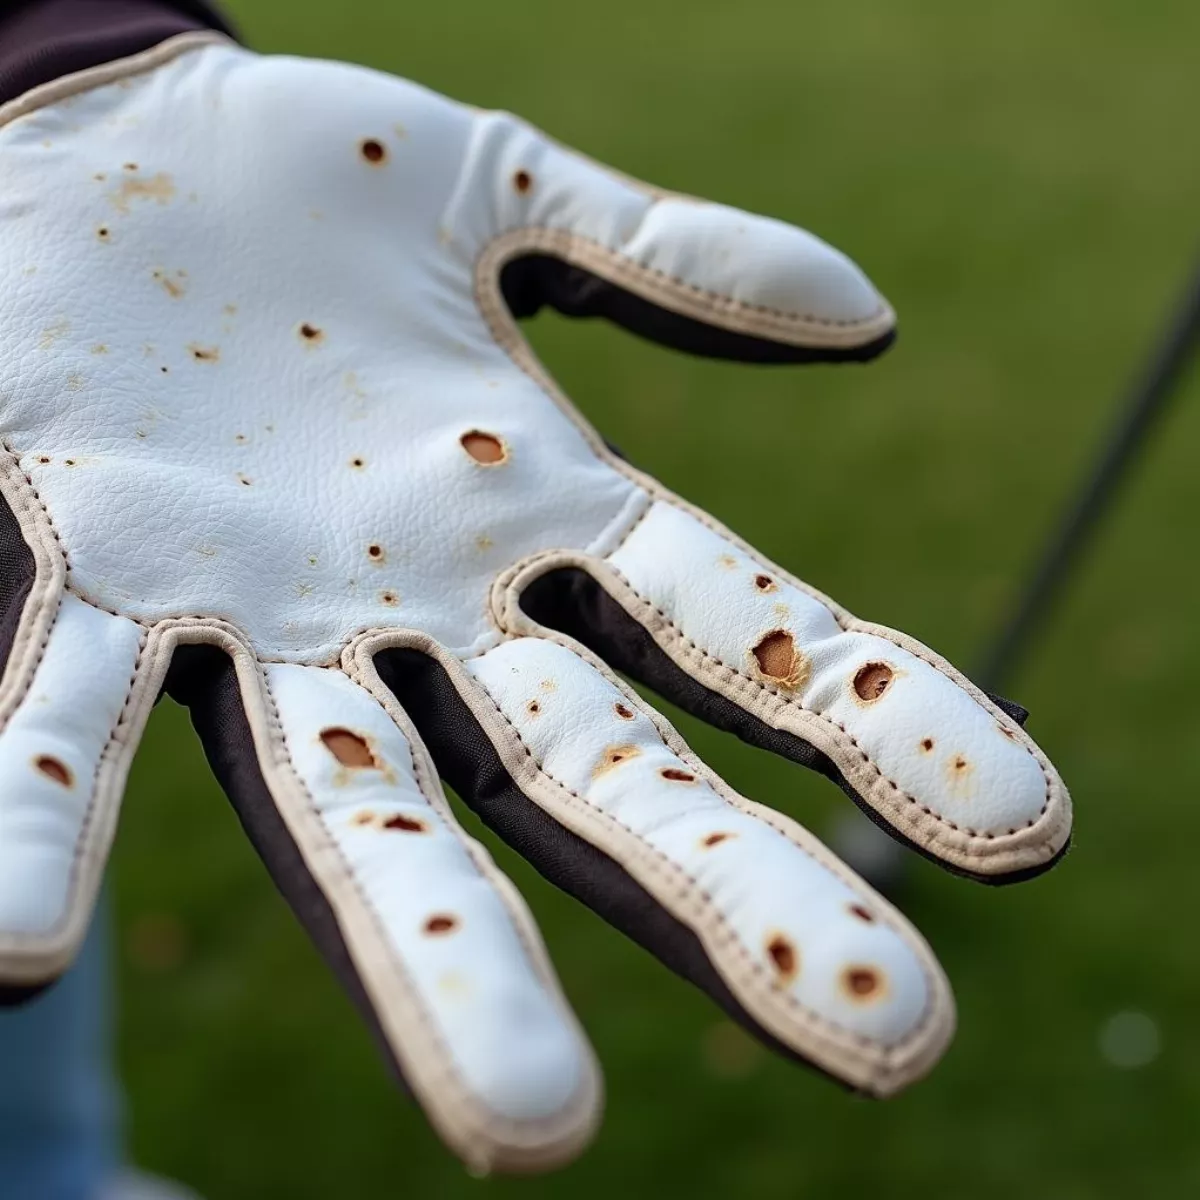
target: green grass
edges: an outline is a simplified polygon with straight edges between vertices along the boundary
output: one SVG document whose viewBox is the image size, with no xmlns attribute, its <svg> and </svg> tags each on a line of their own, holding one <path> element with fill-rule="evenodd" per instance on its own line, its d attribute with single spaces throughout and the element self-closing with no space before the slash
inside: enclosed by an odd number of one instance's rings
<svg viewBox="0 0 1200 1200">
<path fill-rule="evenodd" d="M 1118 394 L 1176 296 L 1200 241 L 1200 158 L 1195 149 L 1200 9 L 1192 0 L 1013 0 L 1003 5 L 863 0 L 849 7 L 770 0 L 610 0 L 605 4 L 244 1 L 233 8 L 257 48 L 346 57 L 404 74 L 473 102 L 512 109 L 629 172 L 803 223 L 854 253 L 898 307 L 903 333 L 896 350 L 872 369 L 769 371 L 693 362 L 600 327 L 541 319 L 532 336 L 587 413 L 632 458 L 860 614 L 906 629 L 969 666 L 994 631 L 1037 542 L 1097 446 Z M 1033 712 L 1031 729 L 1059 764 L 1077 800 L 1077 848 L 1054 874 L 1027 887 L 992 892 L 917 865 L 905 901 L 955 980 L 962 1032 L 931 1079 L 886 1105 L 861 1101 L 732 1037 L 711 1005 L 498 848 L 539 917 L 564 982 L 607 1067 L 609 1114 L 596 1146 L 569 1171 L 537 1181 L 471 1181 L 390 1083 L 356 1017 L 273 892 L 212 782 L 182 712 L 163 704 L 135 769 L 114 866 L 122 1000 L 121 1049 L 136 1157 L 223 1200 L 480 1196 L 913 1196 L 1073 1200 L 1191 1195 L 1200 1189 L 1200 951 L 1190 919 L 1200 904 L 1192 841 L 1200 837 L 1200 642 L 1196 520 L 1200 505 L 1200 381 L 1193 380 L 1013 691 Z M 840 804 L 835 788 L 678 717 L 684 736 L 739 788 L 823 828 Z M 1102 1023 L 1122 1009 L 1149 1013 L 1162 1034 L 1162 1055 L 1137 1071 L 1113 1068 L 1097 1048 Z"/>
</svg>

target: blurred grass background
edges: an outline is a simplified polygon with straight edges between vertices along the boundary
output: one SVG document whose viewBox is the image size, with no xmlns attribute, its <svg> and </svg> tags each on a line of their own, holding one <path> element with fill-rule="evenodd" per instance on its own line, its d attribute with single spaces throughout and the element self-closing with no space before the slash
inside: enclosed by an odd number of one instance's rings
<svg viewBox="0 0 1200 1200">
<path fill-rule="evenodd" d="M 845 248 L 866 266 L 902 314 L 897 349 L 870 369 L 757 370 L 690 361 L 597 326 L 539 318 L 533 341 L 593 420 L 632 458 L 858 613 L 907 630 L 969 667 L 995 629 L 1047 525 L 1097 447 L 1117 396 L 1176 297 L 1200 243 L 1200 161 L 1193 127 L 1200 104 L 1200 7 L 1191 0 L 1011 0 L 1003 5 L 861 0 L 852 7 L 769 0 L 611 0 L 595 7 L 527 0 L 518 3 L 237 0 L 230 8 L 255 48 L 357 59 L 479 104 L 514 109 L 593 155 L 665 185 L 796 220 Z M 609 1113 L 596 1147 L 567 1172 L 537 1181 L 470 1180 L 391 1085 L 356 1017 L 268 884 L 213 783 L 182 711 L 163 704 L 135 768 L 115 868 L 123 1063 L 136 1158 L 201 1189 L 210 1200 L 478 1196 L 904 1196 L 1084 1199 L 1200 1195 L 1200 951 L 1190 919 L 1200 903 L 1193 844 L 1200 835 L 1198 554 L 1200 378 L 1194 376 L 1034 657 L 1008 691 L 1034 710 L 1030 728 L 1057 761 L 1077 798 L 1077 848 L 1057 872 L 1026 887 L 997 892 L 952 879 L 918 862 L 901 903 L 928 935 L 956 984 L 962 1032 L 935 1076 L 890 1104 L 870 1104 L 768 1056 L 728 1027 L 709 1003 L 497 848 L 537 913 L 567 989 L 607 1066 Z M 742 790 L 825 829 L 841 802 L 833 788 L 673 714 L 691 743 Z M 1114 1014 L 1133 1011 L 1153 1022 L 1160 1045 L 1121 1051 L 1144 1065 L 1116 1066 L 1102 1032 Z"/>
</svg>

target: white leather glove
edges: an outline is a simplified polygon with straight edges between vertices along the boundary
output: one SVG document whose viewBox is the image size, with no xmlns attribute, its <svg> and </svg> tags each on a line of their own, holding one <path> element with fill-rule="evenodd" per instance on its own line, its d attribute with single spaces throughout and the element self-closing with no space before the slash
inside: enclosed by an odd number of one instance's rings
<svg viewBox="0 0 1200 1200">
<path fill-rule="evenodd" d="M 602 314 L 659 341 L 706 354 L 764 362 L 869 358 L 891 339 L 893 313 L 851 262 L 807 233 L 761 217 L 652 190 L 567 151 L 509 115 L 477 111 L 359 67 L 258 56 L 205 33 L 40 88 L 0 110 L 0 346 L 4 454 L 0 597 L 7 662 L 0 697 L 0 973 L 15 997 L 61 974 L 81 940 L 111 840 L 129 760 L 161 689 L 188 703 L 212 764 L 276 881 L 358 1001 L 441 1136 L 476 1168 L 541 1169 L 571 1158 L 591 1135 L 600 1106 L 600 1077 L 522 901 L 449 811 L 438 774 L 541 871 L 701 987 L 771 1044 L 870 1094 L 887 1095 L 926 1072 L 948 1043 L 955 1018 L 948 984 L 921 936 L 793 820 L 733 793 L 613 671 L 620 670 L 745 739 L 829 774 L 880 824 L 953 871 L 996 883 L 1039 872 L 1065 849 L 1071 820 L 1067 790 L 1016 719 L 913 639 L 855 618 L 615 455 L 554 386 L 513 322 L 546 301 L 573 315 Z"/>
</svg>

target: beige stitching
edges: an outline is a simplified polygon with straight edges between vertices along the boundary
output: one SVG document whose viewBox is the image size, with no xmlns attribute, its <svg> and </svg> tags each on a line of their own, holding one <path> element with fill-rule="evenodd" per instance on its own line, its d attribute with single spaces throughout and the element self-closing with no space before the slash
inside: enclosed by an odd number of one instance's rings
<svg viewBox="0 0 1200 1200">
<path fill-rule="evenodd" d="M 572 265 L 587 266 L 611 281 L 624 280 L 671 311 L 702 309 L 706 317 L 717 317 L 723 326 L 734 331 L 762 334 L 764 330 L 794 335 L 801 326 L 816 326 L 831 330 L 859 330 L 879 326 L 881 335 L 891 323 L 891 309 L 884 303 L 865 318 L 842 320 L 750 303 L 724 293 L 715 292 L 667 272 L 635 262 L 617 248 L 581 234 L 547 226 L 526 226 L 502 232 L 485 244 L 476 259 L 476 274 L 497 273 L 507 260 L 531 249 L 553 250 Z M 693 299 L 670 295 L 671 289 L 678 289 Z M 691 317 L 695 312 L 682 312 Z"/>
<path fill-rule="evenodd" d="M 0 716 L 1 732 L 26 696 L 47 649 L 57 617 L 61 599 L 55 592 L 53 567 L 48 578 L 38 557 L 36 544 L 30 546 L 35 562 L 34 578 L 21 615 L 8 662 L 4 663 L 4 675 L 8 674 L 9 666 L 20 659 L 20 642 L 26 630 L 36 626 L 39 608 L 53 606 L 53 613 L 46 622 L 32 660 L 23 664 L 24 674 L 18 687 L 6 695 L 7 711 Z M 25 484 L 15 495 L 5 497 L 25 535 L 21 514 L 28 514 L 37 530 L 49 529 L 56 553 L 62 564 L 63 579 L 70 570 L 67 554 L 46 506 L 20 462 L 20 456 L 5 439 L 0 444 L 7 455 L 11 466 Z M 38 521 L 39 513 L 44 520 Z"/>
<path fill-rule="evenodd" d="M 0 107 L 0 128 L 29 113 L 59 102 L 71 96 L 135 75 L 145 73 L 172 60 L 190 50 L 212 45 L 237 46 L 229 37 L 214 30 L 189 32 L 172 37 L 141 53 L 81 70 L 36 87 Z"/>
</svg>

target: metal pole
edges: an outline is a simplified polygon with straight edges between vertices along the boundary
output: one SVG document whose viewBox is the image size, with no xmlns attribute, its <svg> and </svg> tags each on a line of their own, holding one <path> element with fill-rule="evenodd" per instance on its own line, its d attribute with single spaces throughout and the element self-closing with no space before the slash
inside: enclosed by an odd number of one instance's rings
<svg viewBox="0 0 1200 1200">
<path fill-rule="evenodd" d="M 1198 270 L 1167 333 L 1142 371 L 1081 494 L 1067 509 L 1041 555 L 1037 568 L 974 678 L 980 687 L 993 693 L 1001 691 L 1046 618 L 1084 546 L 1113 499 L 1136 454 L 1145 443 L 1156 420 L 1161 418 L 1200 341 L 1200 274 Z"/>
</svg>

